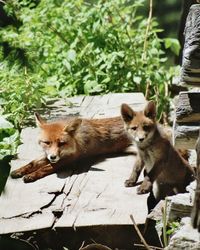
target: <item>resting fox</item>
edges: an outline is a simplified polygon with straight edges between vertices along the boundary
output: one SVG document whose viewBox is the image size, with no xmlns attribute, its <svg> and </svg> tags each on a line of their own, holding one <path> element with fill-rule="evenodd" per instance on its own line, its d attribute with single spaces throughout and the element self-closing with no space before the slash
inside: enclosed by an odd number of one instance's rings
<svg viewBox="0 0 200 250">
<path fill-rule="evenodd" d="M 71 118 L 54 122 L 47 122 L 41 118 L 38 114 L 35 114 L 36 122 L 41 131 L 40 136 L 39 143 L 42 147 L 46 156 L 40 159 L 31 161 L 30 163 L 10 173 L 12 178 L 18 178 L 24 176 L 24 182 L 32 182 L 57 171 L 60 167 L 69 165 L 78 159 L 105 154 L 124 152 L 132 142 L 130 135 L 125 131 L 121 117 L 98 119 L 91 119 Z"/>
<path fill-rule="evenodd" d="M 194 172 L 188 163 L 171 144 L 166 135 L 160 129 L 156 121 L 156 107 L 154 101 L 149 101 L 144 110 L 138 112 L 133 110 L 126 104 L 122 104 L 121 109 L 121 114 L 125 124 L 125 128 L 132 137 L 136 144 L 138 149 L 138 156 L 130 178 L 125 183 L 126 186 L 133 186 L 137 181 L 140 173 L 144 166 L 145 166 L 146 175 L 142 183 L 137 190 L 138 194 L 146 193 L 152 190 L 156 201 L 165 198 L 165 196 L 174 194 L 180 192 L 184 192 L 186 187 L 193 178 Z"/>
</svg>

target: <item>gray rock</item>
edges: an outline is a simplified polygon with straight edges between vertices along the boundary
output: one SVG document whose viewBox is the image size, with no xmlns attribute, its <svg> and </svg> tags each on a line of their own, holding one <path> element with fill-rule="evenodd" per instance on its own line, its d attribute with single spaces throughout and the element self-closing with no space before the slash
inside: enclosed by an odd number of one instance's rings
<svg viewBox="0 0 200 250">
<path fill-rule="evenodd" d="M 167 250 L 199 250 L 200 248 L 200 235 L 197 230 L 193 229 L 190 223 L 191 220 L 190 217 L 186 217 L 181 220 L 181 226 L 179 230 L 173 235 L 168 246 L 164 249 Z"/>
<path fill-rule="evenodd" d="M 168 204 L 167 208 L 168 220 L 171 221 L 177 220 L 178 218 L 182 218 L 190 215 L 192 207 L 192 199 L 190 193 L 182 193 L 184 194 L 179 194 L 165 198 L 167 199 L 167 204 Z"/>
</svg>

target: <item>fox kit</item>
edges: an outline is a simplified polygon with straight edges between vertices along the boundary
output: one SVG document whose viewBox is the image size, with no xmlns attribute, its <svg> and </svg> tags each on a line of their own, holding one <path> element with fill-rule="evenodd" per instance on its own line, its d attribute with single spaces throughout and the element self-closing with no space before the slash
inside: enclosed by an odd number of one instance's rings
<svg viewBox="0 0 200 250">
<path fill-rule="evenodd" d="M 11 177 L 16 178 L 24 176 L 24 182 L 31 182 L 41 178 L 57 171 L 60 167 L 68 165 L 79 159 L 98 155 L 123 152 L 132 142 L 130 135 L 125 131 L 121 117 L 98 119 L 91 119 L 71 118 L 54 122 L 47 122 L 41 118 L 37 113 L 35 116 L 37 125 L 40 129 L 40 136 L 39 143 L 42 147 L 45 153 L 45 157 L 37 160 L 34 160 L 25 166 L 18 169 L 11 173 Z"/>
<path fill-rule="evenodd" d="M 145 166 L 146 175 L 142 183 L 137 190 L 138 194 L 146 193 L 152 190 L 154 196 L 157 202 L 158 201 L 168 195 L 171 195 L 180 192 L 184 192 L 186 187 L 193 178 L 193 170 L 185 159 L 180 156 L 180 155 L 172 145 L 165 135 L 161 132 L 156 120 L 156 107 L 153 101 L 149 101 L 144 110 L 138 112 L 133 110 L 126 104 L 122 104 L 121 109 L 121 114 L 125 124 L 125 128 L 132 137 L 136 144 L 138 149 L 138 156 L 130 178 L 125 182 L 125 186 L 133 186 L 137 181 L 141 171 Z"/>
<path fill-rule="evenodd" d="M 200 231 L 200 134 L 199 132 L 199 137 L 197 141 L 196 147 L 197 159 L 197 185 L 195 195 L 194 203 L 192 211 L 192 223 L 193 227 L 198 229 L 199 233 Z"/>
</svg>

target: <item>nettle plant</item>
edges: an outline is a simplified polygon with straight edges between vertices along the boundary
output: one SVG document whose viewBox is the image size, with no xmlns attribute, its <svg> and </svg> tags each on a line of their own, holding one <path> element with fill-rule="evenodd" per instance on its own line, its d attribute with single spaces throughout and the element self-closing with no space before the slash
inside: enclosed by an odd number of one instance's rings
<svg viewBox="0 0 200 250">
<path fill-rule="evenodd" d="M 18 20 L 18 25 L 14 26 L 8 26 L 0 30 L 0 40 L 9 44 L 12 49 L 19 49 L 23 51 L 26 58 L 26 66 L 30 78 L 37 76 L 43 84 L 43 94 L 52 96 L 59 95 L 63 97 L 80 94 L 99 94 L 111 92 L 131 92 L 142 91 L 147 98 L 157 99 L 159 106 L 159 114 L 167 110 L 168 96 L 168 86 L 173 75 L 171 71 L 166 69 L 164 65 L 167 59 L 163 50 L 164 41 L 158 37 L 158 33 L 161 32 L 155 19 L 145 17 L 138 14 L 138 10 L 143 6 L 144 0 L 131 1 L 121 0 L 112 0 L 108 1 L 102 0 L 97 1 L 65 0 L 43 0 L 39 1 L 23 0 L 7 0 L 4 6 L 4 8 L 8 14 Z M 166 45 L 174 47 L 174 43 L 168 39 Z"/>
<path fill-rule="evenodd" d="M 41 107 L 45 101 L 43 97 L 44 93 L 43 88 L 42 78 L 35 74 L 27 72 L 26 67 L 20 67 L 20 65 L 16 63 L 12 66 L 5 62 L 0 63 L 0 119 L 1 115 L 5 115 L 8 120 L 11 121 L 15 128 L 20 131 L 24 125 L 27 118 L 30 116 L 31 110 Z"/>
</svg>

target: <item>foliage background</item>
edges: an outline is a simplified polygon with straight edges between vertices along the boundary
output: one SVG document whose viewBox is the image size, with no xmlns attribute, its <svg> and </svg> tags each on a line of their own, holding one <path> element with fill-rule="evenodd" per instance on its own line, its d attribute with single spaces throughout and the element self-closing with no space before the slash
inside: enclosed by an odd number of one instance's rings
<svg viewBox="0 0 200 250">
<path fill-rule="evenodd" d="M 159 93 L 161 99 L 159 103 L 163 107 L 163 103 L 166 103 L 167 86 L 172 76 L 172 72 L 163 68 L 167 59 L 162 46 L 169 47 L 177 54 L 179 49 L 176 39 L 169 39 L 161 40 L 157 35 L 161 31 L 155 18 L 150 20 L 148 33 L 146 31 L 149 20 L 139 12 L 144 11 L 143 6 L 144 1 L 92 1 L 88 2 L 80 1 L 64 1 L 44 0 L 40 1 L 26 0 L 20 1 L 8 0 L 4 6 L 5 13 L 15 21 L 9 25 L 5 25 L 0 32 L 0 40 L 2 45 L 1 56 L 2 61 L 0 78 L 2 87 L 2 101 L 5 105 L 4 112 L 10 114 L 10 118 L 16 127 L 21 127 L 25 117 L 34 106 L 40 106 L 44 101 L 43 96 L 60 96 L 64 97 L 79 94 L 98 94 L 110 92 L 119 92 L 142 91 L 148 97 L 155 98 Z M 8 93 L 11 98 L 7 101 Z"/>
</svg>

